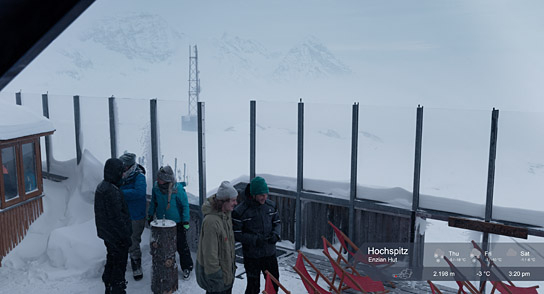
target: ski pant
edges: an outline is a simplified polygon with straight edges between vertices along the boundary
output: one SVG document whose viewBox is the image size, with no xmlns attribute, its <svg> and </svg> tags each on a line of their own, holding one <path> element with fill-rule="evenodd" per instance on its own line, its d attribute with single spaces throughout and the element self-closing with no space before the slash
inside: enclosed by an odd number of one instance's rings
<svg viewBox="0 0 544 294">
<path fill-rule="evenodd" d="M 193 270 L 193 262 L 190 251 L 187 241 L 186 236 L 186 231 L 181 222 L 176 224 L 177 236 L 177 251 L 180 257 L 180 265 L 182 270 L 188 269 L 189 270 Z"/>
<path fill-rule="evenodd" d="M 106 246 L 107 254 L 106 259 L 106 263 L 102 279 L 106 286 L 110 285 L 113 286 L 126 285 L 125 274 L 127 264 L 128 254 L 128 247 L 122 246 L 118 246 L 114 244 L 108 242 L 104 242 Z"/>
<path fill-rule="evenodd" d="M 228 289 L 220 292 L 212 292 L 206 291 L 206 294 L 232 294 L 232 287 Z"/>
<path fill-rule="evenodd" d="M 256 294 L 260 293 L 260 277 L 261 271 L 264 276 L 267 269 L 273 276 L 279 280 L 279 272 L 277 259 L 275 255 L 271 255 L 273 256 L 258 258 L 248 258 L 244 257 L 244 267 L 246 271 L 247 281 L 247 285 L 246 289 L 245 294 Z M 278 287 L 275 283 L 274 286 L 277 293 Z"/>
<path fill-rule="evenodd" d="M 141 236 L 143 232 L 145 225 L 146 222 L 145 217 L 144 219 L 138 220 L 132 220 L 132 237 L 131 235 L 132 244 L 128 251 L 132 260 L 137 260 L 141 259 L 141 251 L 140 246 L 141 240 Z"/>
</svg>

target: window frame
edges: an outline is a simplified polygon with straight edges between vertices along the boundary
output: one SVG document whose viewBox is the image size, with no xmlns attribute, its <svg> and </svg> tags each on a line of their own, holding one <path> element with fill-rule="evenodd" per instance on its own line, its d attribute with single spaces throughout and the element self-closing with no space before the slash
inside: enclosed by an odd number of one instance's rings
<svg viewBox="0 0 544 294">
<path fill-rule="evenodd" d="M 43 194 L 43 187 L 41 155 L 40 135 L 25 137 L 7 141 L 0 142 L 0 149 L 14 147 L 16 159 L 17 179 L 17 184 L 19 195 L 20 196 L 6 201 L 3 177 L 0 177 L 0 209 L 4 209 L 18 204 L 22 202 L 39 196 Z M 27 193 L 25 190 L 24 181 L 24 170 L 22 148 L 23 144 L 27 144 L 29 143 L 34 143 L 35 166 L 37 190 L 36 189 Z M 0 151 L 0 162 L 2 162 L 2 156 Z"/>
<path fill-rule="evenodd" d="M 2 208 L 8 207 L 13 203 L 17 203 L 23 201 L 24 195 L 25 194 L 21 194 L 20 186 L 19 181 L 20 177 L 19 168 L 19 159 L 20 161 L 19 155 L 17 151 L 17 142 L 10 142 L 12 143 L 4 144 L 0 145 L 0 163 L 3 163 L 2 154 L 1 150 L 9 148 L 13 148 L 14 153 L 15 157 L 15 165 L 16 171 L 15 169 L 17 180 L 17 196 L 9 200 L 6 199 L 5 193 L 5 186 L 4 177 L 2 177 L 2 184 L 1 182 L 2 190 L 2 195 L 1 193 L 2 201 Z"/>
</svg>

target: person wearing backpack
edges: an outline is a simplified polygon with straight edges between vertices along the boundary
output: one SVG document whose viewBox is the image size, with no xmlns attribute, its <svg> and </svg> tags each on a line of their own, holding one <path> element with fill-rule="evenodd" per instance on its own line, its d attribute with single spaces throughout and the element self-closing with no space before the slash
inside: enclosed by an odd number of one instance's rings
<svg viewBox="0 0 544 294">
<path fill-rule="evenodd" d="M 136 163 L 136 155 L 133 153 L 126 153 L 118 157 L 123 163 L 123 175 L 122 184 L 120 187 L 129 210 L 132 226 L 132 244 L 129 250 L 131 265 L 133 272 L 133 278 L 137 281 L 143 279 L 143 272 L 141 266 L 141 251 L 140 246 L 141 240 L 141 236 L 144 230 L 146 218 L 146 212 L 147 198 L 146 200 L 147 187 L 145 174 L 146 174 L 145 168 L 141 165 Z"/>
</svg>

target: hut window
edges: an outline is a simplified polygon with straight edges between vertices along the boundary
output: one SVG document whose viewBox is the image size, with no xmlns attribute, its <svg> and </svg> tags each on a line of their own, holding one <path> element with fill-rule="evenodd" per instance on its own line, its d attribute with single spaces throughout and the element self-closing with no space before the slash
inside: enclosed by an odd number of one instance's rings
<svg viewBox="0 0 544 294">
<path fill-rule="evenodd" d="M 29 192 L 37 190 L 36 167 L 36 157 L 35 146 L 34 141 L 30 143 L 22 144 L 23 171 L 25 192 Z"/>
<path fill-rule="evenodd" d="M 15 152 L 15 146 L 3 148 L 1 150 L 2 168 L 5 196 L 6 201 L 10 200 L 17 197 L 19 195 L 18 190 L 17 168 Z"/>
</svg>

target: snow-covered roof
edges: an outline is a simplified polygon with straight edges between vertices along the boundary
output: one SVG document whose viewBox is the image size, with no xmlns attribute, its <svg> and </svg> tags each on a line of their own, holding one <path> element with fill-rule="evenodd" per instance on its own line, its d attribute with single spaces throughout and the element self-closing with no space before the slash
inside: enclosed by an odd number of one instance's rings
<svg viewBox="0 0 544 294">
<path fill-rule="evenodd" d="M 55 128 L 50 120 L 42 116 L 36 114 L 26 109 L 25 107 L 0 101 L 0 141 L 13 139 L 48 132 L 55 131 Z"/>
</svg>

